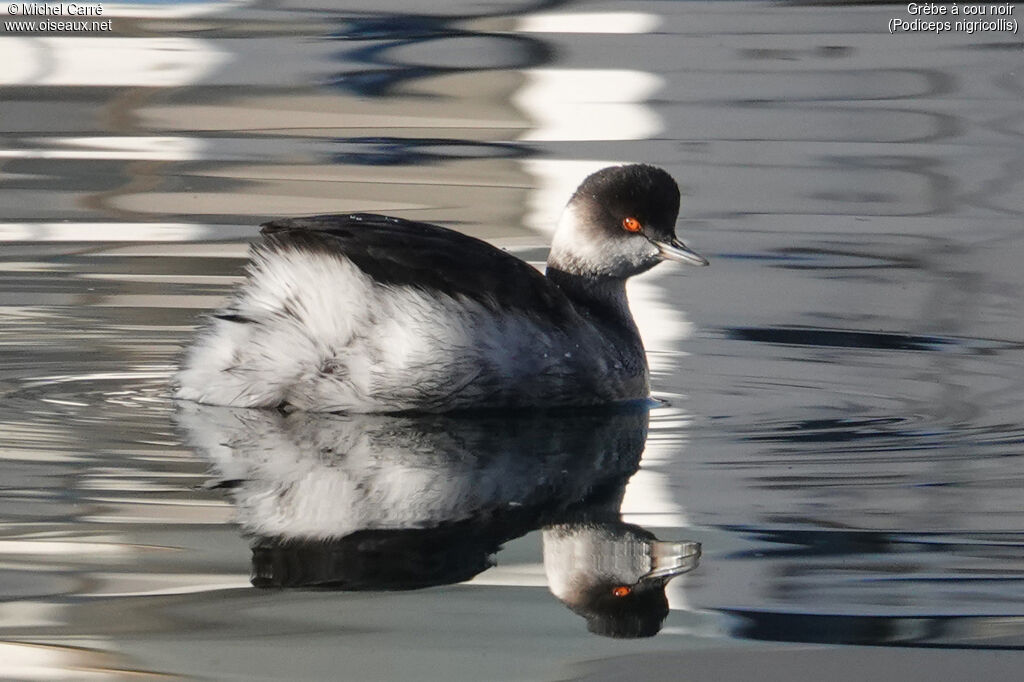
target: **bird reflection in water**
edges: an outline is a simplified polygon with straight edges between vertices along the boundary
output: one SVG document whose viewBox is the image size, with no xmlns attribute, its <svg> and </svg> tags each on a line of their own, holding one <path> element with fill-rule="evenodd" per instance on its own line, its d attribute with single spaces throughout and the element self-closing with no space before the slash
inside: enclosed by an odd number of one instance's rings
<svg viewBox="0 0 1024 682">
<path fill-rule="evenodd" d="M 645 529 L 623 522 L 619 511 L 628 479 L 637 471 L 646 440 L 649 406 L 645 403 L 596 409 L 498 414 L 396 415 L 323 414 L 215 407 L 181 403 L 177 418 L 190 443 L 213 463 L 217 478 L 210 485 L 226 489 L 236 508 L 238 522 L 252 541 L 252 583 L 259 587 L 313 587 L 346 590 L 407 590 L 466 581 L 495 564 L 493 558 L 504 542 L 542 528 L 544 565 L 551 593 L 587 621 L 590 631 L 613 637 L 640 637 L 656 635 L 669 611 L 664 587 L 671 578 L 697 567 L 701 546 L 694 542 L 661 542 Z"/>
</svg>

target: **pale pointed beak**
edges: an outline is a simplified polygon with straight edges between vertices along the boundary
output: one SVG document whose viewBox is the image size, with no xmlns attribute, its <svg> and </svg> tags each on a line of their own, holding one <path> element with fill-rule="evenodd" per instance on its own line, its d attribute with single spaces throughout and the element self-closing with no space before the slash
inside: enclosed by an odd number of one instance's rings
<svg viewBox="0 0 1024 682">
<path fill-rule="evenodd" d="M 703 266 L 709 265 L 709 261 L 699 254 L 689 248 L 675 237 L 668 242 L 651 240 L 654 245 L 658 248 L 661 258 L 665 260 L 670 260 L 694 265 Z"/>
<path fill-rule="evenodd" d="M 697 542 L 677 542 L 655 541 L 652 545 L 651 550 L 652 570 L 645 574 L 641 579 L 669 579 L 692 570 L 698 566 L 701 554 L 701 544 Z"/>
</svg>

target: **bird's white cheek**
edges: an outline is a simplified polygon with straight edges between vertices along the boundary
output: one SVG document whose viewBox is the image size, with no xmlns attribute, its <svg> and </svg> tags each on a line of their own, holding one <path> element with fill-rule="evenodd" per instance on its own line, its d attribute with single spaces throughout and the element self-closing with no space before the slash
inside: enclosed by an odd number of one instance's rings
<svg viewBox="0 0 1024 682">
<path fill-rule="evenodd" d="M 570 205 L 564 209 L 551 243 L 551 261 L 567 264 L 571 263 L 585 267 L 596 267 L 602 254 L 580 212 L 576 207 Z"/>
</svg>

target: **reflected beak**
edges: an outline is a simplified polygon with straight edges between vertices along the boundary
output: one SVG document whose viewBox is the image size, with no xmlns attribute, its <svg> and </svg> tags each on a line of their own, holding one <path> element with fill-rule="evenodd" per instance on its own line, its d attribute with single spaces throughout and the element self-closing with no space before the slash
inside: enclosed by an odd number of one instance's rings
<svg viewBox="0 0 1024 682">
<path fill-rule="evenodd" d="M 651 550 L 652 570 L 643 576 L 641 580 L 656 579 L 669 579 L 692 570 L 698 566 L 701 553 L 701 544 L 697 542 L 677 542 L 655 541 L 652 545 Z"/>
<path fill-rule="evenodd" d="M 662 259 L 675 261 L 694 265 L 703 266 L 709 265 L 709 261 L 699 254 L 693 251 L 675 237 L 673 237 L 669 243 L 659 241 L 651 240 L 654 245 L 658 248 Z"/>
</svg>

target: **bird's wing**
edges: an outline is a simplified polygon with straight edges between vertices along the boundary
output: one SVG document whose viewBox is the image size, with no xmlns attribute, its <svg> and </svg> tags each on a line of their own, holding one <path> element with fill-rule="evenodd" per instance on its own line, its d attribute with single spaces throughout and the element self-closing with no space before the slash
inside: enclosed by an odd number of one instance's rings
<svg viewBox="0 0 1024 682">
<path fill-rule="evenodd" d="M 513 309 L 533 314 L 558 318 L 573 316 L 573 308 L 562 292 L 529 264 L 481 240 L 432 224 L 373 214 L 357 213 L 276 220 L 263 224 L 264 250 L 296 249 L 344 256 L 375 281 L 388 285 L 415 287 L 425 291 L 472 299 L 493 310 Z"/>
</svg>

